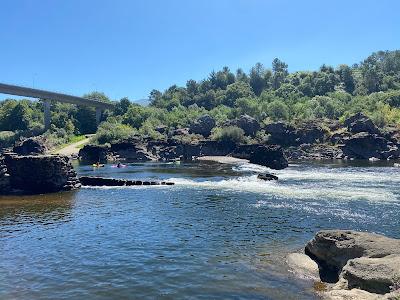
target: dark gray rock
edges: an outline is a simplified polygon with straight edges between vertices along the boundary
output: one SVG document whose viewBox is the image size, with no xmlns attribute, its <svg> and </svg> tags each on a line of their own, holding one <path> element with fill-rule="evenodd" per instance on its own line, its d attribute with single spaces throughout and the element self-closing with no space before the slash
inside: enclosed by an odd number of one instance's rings
<svg viewBox="0 0 400 300">
<path fill-rule="evenodd" d="M 8 173 L 7 172 L 7 168 L 5 164 L 4 163 L 4 158 L 2 157 L 0 157 L 0 194 L 7 194 L 11 189 L 10 181 L 10 177 Z"/>
<path fill-rule="evenodd" d="M 5 162 L 10 178 L 10 185 L 13 190 L 20 190 L 31 193 L 46 193 L 62 191 L 75 189 L 80 187 L 79 179 L 78 180 L 68 157 L 59 155 L 20 156 L 15 154 L 5 154 Z"/>
<path fill-rule="evenodd" d="M 257 178 L 265 181 L 278 180 L 278 177 L 275 175 L 267 173 L 262 173 L 264 174 L 258 174 Z"/>
<path fill-rule="evenodd" d="M 157 185 L 174 185 L 174 182 L 154 181 L 131 180 L 119 179 L 109 178 L 97 177 L 87 176 L 83 176 L 79 178 L 81 184 L 85 186 L 124 186 Z"/>
<path fill-rule="evenodd" d="M 98 145 L 88 144 L 90 145 L 85 145 L 79 152 L 79 156 L 81 160 L 93 163 L 96 162 L 105 162 L 110 159 L 111 153 L 110 148 L 109 146 L 101 145 L 102 146 Z"/>
<path fill-rule="evenodd" d="M 169 128 L 165 125 L 160 125 L 156 127 L 155 130 L 156 131 L 162 134 L 163 134 L 167 133 L 168 129 Z"/>
<path fill-rule="evenodd" d="M 110 149 L 114 156 L 118 157 L 122 157 L 127 160 L 132 161 L 145 161 L 158 160 L 148 149 L 146 144 L 138 140 L 134 140 L 132 141 L 125 141 L 117 143 L 112 144 Z"/>
<path fill-rule="evenodd" d="M 190 131 L 191 133 L 203 135 L 204 137 L 208 137 L 211 133 L 212 129 L 215 127 L 216 123 L 215 119 L 208 115 L 203 115 L 190 125 Z"/>
<path fill-rule="evenodd" d="M 288 162 L 285 156 L 281 147 L 276 145 L 264 145 L 255 144 L 251 145 L 240 145 L 233 151 L 231 155 L 238 158 L 248 159 L 252 163 L 269 167 L 278 170 L 286 168 L 288 166 Z"/>
<path fill-rule="evenodd" d="M 236 126 L 240 128 L 244 131 L 245 135 L 254 136 L 259 129 L 260 131 L 260 125 L 258 121 L 254 118 L 250 116 L 246 115 L 241 115 L 239 118 L 231 121 L 226 125 L 235 126 Z"/>
<path fill-rule="evenodd" d="M 24 140 L 18 144 L 13 148 L 13 152 L 18 154 L 21 155 L 40 155 L 45 154 L 48 150 L 43 139 L 39 138 L 29 138 Z"/>
<path fill-rule="evenodd" d="M 180 128 L 173 130 L 171 134 L 173 136 L 188 135 L 190 133 L 190 129 L 188 128 Z"/>
<path fill-rule="evenodd" d="M 372 120 L 362 113 L 357 113 L 344 121 L 344 125 L 348 128 L 349 132 L 355 133 L 366 132 L 370 133 L 371 134 L 380 134 L 380 130 L 376 127 Z"/>
<path fill-rule="evenodd" d="M 397 146 L 391 144 L 385 138 L 375 134 L 371 134 L 367 132 L 360 132 L 348 138 L 343 141 L 344 143 L 341 147 L 344 155 L 349 158 L 368 159 L 373 157 L 381 159 L 387 159 L 390 155 L 394 156 L 398 155 L 398 150 Z"/>
</svg>

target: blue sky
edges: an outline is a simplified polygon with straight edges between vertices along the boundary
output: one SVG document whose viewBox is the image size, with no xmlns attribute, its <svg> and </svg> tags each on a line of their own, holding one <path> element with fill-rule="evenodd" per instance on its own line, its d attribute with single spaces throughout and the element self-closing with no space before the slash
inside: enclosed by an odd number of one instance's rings
<svg viewBox="0 0 400 300">
<path fill-rule="evenodd" d="M 132 100 L 146 98 L 153 88 L 163 90 L 173 84 L 184 85 L 187 79 L 203 79 L 212 71 L 227 66 L 234 70 L 241 66 L 246 71 L 258 61 L 269 67 L 273 58 L 278 57 L 288 63 L 290 71 L 301 70 L 314 70 L 324 63 L 335 66 L 341 63 L 353 64 L 368 56 L 372 51 L 400 49 L 400 0 L 394 0 L 234 0 L 149 0 L 143 1 L 121 0 L 0 0 L 0 82 L 22 85 L 79 95 L 95 90 L 104 92 L 114 100 L 127 96 Z M 8 96 L 0 95 L 0 99 Z"/>
</svg>

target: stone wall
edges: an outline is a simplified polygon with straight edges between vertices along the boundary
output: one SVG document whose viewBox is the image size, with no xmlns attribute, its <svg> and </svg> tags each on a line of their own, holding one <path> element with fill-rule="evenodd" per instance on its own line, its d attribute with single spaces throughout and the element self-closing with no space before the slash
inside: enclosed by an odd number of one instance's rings
<svg viewBox="0 0 400 300">
<path fill-rule="evenodd" d="M 72 166 L 67 156 L 57 155 L 22 156 L 11 153 L 7 153 L 4 160 L 8 173 L 9 173 L 10 185 L 13 190 L 20 190 L 31 193 L 45 193 L 62 191 L 75 189 L 80 187 L 80 183 Z"/>
</svg>

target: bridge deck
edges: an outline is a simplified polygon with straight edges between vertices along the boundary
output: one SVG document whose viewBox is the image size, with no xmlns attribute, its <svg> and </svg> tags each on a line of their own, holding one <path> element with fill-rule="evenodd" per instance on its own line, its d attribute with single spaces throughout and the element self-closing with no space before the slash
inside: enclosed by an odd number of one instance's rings
<svg viewBox="0 0 400 300">
<path fill-rule="evenodd" d="M 0 83 L 0 93 L 13 95 L 20 96 L 36 98 L 47 100 L 54 100 L 60 102 L 73 104 L 80 105 L 92 106 L 101 109 L 112 109 L 115 105 L 111 103 L 106 103 L 101 101 L 89 99 L 84 98 L 70 95 L 52 92 L 36 89 L 18 86 Z"/>
</svg>

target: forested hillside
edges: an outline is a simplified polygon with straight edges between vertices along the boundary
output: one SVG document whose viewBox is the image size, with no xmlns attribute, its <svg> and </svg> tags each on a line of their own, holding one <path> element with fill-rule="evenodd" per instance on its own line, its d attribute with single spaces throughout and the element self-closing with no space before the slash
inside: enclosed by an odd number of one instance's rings
<svg viewBox="0 0 400 300">
<path fill-rule="evenodd" d="M 163 92 L 154 89 L 150 94 L 150 105 L 145 107 L 134 104 L 125 98 L 118 101 L 115 110 L 104 114 L 102 124 L 99 129 L 98 137 L 101 142 L 107 142 L 124 138 L 137 134 L 147 135 L 156 138 L 161 138 L 173 129 L 187 127 L 200 116 L 207 114 L 214 118 L 217 124 L 214 133 L 218 133 L 227 121 L 245 114 L 253 117 L 264 124 L 279 120 L 295 123 L 322 118 L 342 120 L 350 114 L 361 111 L 366 114 L 380 127 L 400 124 L 400 50 L 394 51 L 381 51 L 374 53 L 363 61 L 352 66 L 342 65 L 335 67 L 324 65 L 317 71 L 302 71 L 289 73 L 287 64 L 279 59 L 274 59 L 270 69 L 259 62 L 247 72 L 240 69 L 233 73 L 227 66 L 219 71 L 212 71 L 207 78 L 201 81 L 189 80 L 184 87 L 173 85 Z M 0 131 L 41 131 L 43 117 L 41 103 L 34 101 L 23 101 L 7 100 L 0 103 Z M 64 104 L 54 103 L 52 109 L 52 131 L 61 136 L 66 135 L 89 133 L 96 131 L 94 110 Z M 85 96 L 110 101 L 104 94 L 96 92 Z M 169 129 L 164 132 L 155 130 L 157 126 L 165 126 Z"/>
</svg>

